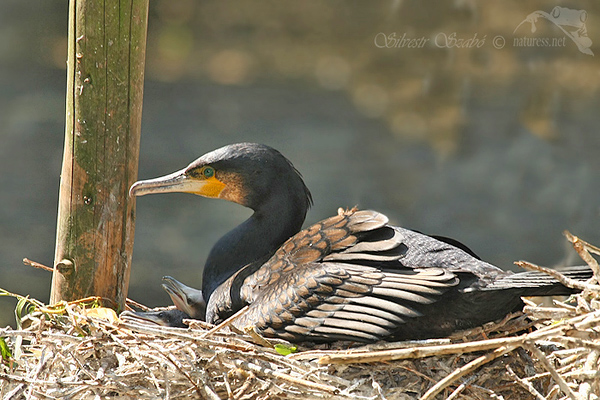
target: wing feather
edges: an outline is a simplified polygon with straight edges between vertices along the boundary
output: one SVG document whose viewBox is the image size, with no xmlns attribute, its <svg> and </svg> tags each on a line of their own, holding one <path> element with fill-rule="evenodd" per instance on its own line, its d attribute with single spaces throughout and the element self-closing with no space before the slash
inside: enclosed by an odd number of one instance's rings
<svg viewBox="0 0 600 400">
<path fill-rule="evenodd" d="M 297 341 L 306 339 L 331 341 L 336 340 L 373 341 L 389 336 L 400 326 L 421 315 L 420 307 L 435 302 L 450 288 L 459 282 L 453 273 L 442 268 L 409 268 L 400 263 L 406 252 L 402 234 L 387 225 L 388 218 L 376 212 L 350 210 L 325 220 L 293 237 L 253 274 L 246 277 L 240 294 L 250 306 L 247 313 L 234 323 L 242 328 L 251 323 L 264 335 Z"/>
</svg>

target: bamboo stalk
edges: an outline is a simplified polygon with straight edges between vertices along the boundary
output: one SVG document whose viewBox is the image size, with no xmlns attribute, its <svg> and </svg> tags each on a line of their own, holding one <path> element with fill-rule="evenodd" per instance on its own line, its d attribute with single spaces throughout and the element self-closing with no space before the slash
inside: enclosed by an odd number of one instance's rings
<svg viewBox="0 0 600 400">
<path fill-rule="evenodd" d="M 51 303 L 95 295 L 110 299 L 122 309 L 127 295 L 134 230 L 134 203 L 128 199 L 128 188 L 137 179 L 148 8 L 148 0 L 71 0 L 69 11 L 69 37 L 68 52 L 65 143 L 60 187 L 56 245 L 51 294 Z"/>
</svg>

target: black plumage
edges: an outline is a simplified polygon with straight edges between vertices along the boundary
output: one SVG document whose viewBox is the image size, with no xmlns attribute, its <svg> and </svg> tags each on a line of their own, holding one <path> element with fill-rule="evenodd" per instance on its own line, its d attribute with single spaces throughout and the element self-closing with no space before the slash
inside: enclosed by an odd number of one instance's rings
<svg viewBox="0 0 600 400">
<path fill-rule="evenodd" d="M 189 192 L 209 197 L 226 199 L 253 209 L 254 213 L 249 219 L 220 239 L 210 252 L 204 269 L 202 291 L 207 300 L 206 321 L 213 323 L 220 322 L 248 304 L 250 309 L 235 323 L 241 327 L 253 325 L 265 336 L 282 338 L 293 341 L 311 340 L 318 341 L 346 340 L 361 341 L 415 339 L 445 336 L 454 331 L 480 325 L 522 308 L 521 296 L 568 294 L 572 291 L 543 274 L 529 272 L 514 274 L 500 269 L 481 260 L 467 247 L 452 239 L 428 236 L 414 231 L 389 225 L 387 217 L 374 211 L 340 210 L 337 215 L 299 232 L 312 198 L 300 175 L 286 158 L 270 147 L 251 143 L 243 143 L 224 147 L 204 155 L 184 169 L 164 177 L 138 182 L 131 187 L 131 195 L 165 192 Z M 592 275 L 588 267 L 571 267 L 562 271 L 573 278 L 586 279 Z"/>
</svg>

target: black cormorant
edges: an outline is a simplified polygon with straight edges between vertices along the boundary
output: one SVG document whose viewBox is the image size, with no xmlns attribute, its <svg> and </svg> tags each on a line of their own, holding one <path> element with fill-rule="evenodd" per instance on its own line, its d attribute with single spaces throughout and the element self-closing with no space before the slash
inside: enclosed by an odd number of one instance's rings
<svg viewBox="0 0 600 400">
<path fill-rule="evenodd" d="M 262 335 L 296 341 L 324 341 L 343 340 L 362 341 L 416 339 L 446 336 L 454 331 L 477 326 L 523 308 L 521 296 L 569 294 L 573 292 L 545 274 L 533 272 L 510 273 L 478 259 L 467 247 L 454 240 L 429 236 L 410 230 L 389 225 L 387 217 L 375 211 L 341 210 L 336 215 L 300 231 L 312 198 L 299 173 L 281 153 L 265 144 L 241 143 L 227 146 L 205 154 L 180 171 L 155 179 L 136 182 L 129 191 L 133 197 L 152 193 L 185 192 L 231 201 L 253 209 L 252 216 L 217 242 L 208 256 L 203 272 L 202 291 L 207 302 L 206 322 L 218 323 L 248 304 L 248 311 L 235 322 L 240 327 L 254 325 Z M 586 278 L 592 275 L 588 267 L 573 267 L 563 272 L 573 277 Z"/>
<path fill-rule="evenodd" d="M 162 326 L 170 327 L 187 328 L 188 326 L 183 323 L 183 319 L 187 319 L 190 317 L 184 312 L 176 308 L 172 309 L 157 311 L 140 312 L 130 311 L 123 311 L 119 316 L 119 318 L 126 322 L 135 322 L 156 324 Z"/>
<path fill-rule="evenodd" d="M 119 317 L 125 321 L 130 321 L 152 323 L 163 326 L 187 328 L 187 325 L 183 323 L 183 319 L 198 319 L 204 321 L 205 317 L 206 304 L 201 291 L 187 286 L 173 278 L 169 276 L 164 276 L 162 287 L 167 292 L 176 308 L 158 311 L 148 311 L 144 312 L 126 311 L 122 312 Z"/>
</svg>

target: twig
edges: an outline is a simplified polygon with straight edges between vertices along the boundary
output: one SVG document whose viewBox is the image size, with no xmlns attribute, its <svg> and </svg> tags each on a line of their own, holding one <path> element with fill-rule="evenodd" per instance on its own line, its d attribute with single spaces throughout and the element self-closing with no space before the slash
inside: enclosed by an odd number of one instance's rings
<svg viewBox="0 0 600 400">
<path fill-rule="evenodd" d="M 49 272 L 53 272 L 54 270 L 53 268 L 29 259 L 24 257 L 22 261 L 24 265 L 25 265 L 44 270 Z M 136 307 L 144 311 L 149 311 L 152 309 L 148 307 L 126 297 L 126 306 L 131 307 Z"/>
<path fill-rule="evenodd" d="M 530 334 L 516 337 L 506 338 L 491 339 L 479 341 L 445 345 L 412 348 L 408 348 L 352 354 L 353 353 L 341 353 L 325 355 L 319 359 L 319 364 L 338 364 L 365 363 L 391 361 L 412 358 L 420 358 L 443 355 L 461 353 L 466 353 L 496 349 L 502 346 L 513 346 L 517 347 L 523 344 L 529 337 Z M 557 332 L 553 331 L 545 334 L 550 335 Z M 558 326 L 554 329 L 561 329 Z"/>
<path fill-rule="evenodd" d="M 116 305 L 115 301 L 111 299 L 99 296 L 90 296 L 88 297 L 67 302 L 65 301 L 61 301 L 57 303 L 51 305 L 39 307 L 39 310 L 45 313 L 52 314 L 61 314 L 65 312 L 68 308 L 79 304 L 90 303 L 102 303 L 102 300 L 112 304 L 113 306 L 117 306 Z M 79 314 L 80 317 L 84 317 L 83 315 Z"/>
<path fill-rule="evenodd" d="M 152 309 L 136 301 L 129 298 L 126 298 L 126 305 L 130 307 L 130 308 L 135 307 L 145 312 L 151 311 Z"/>
<path fill-rule="evenodd" d="M 165 358 L 186 378 L 192 385 L 200 397 L 202 399 L 203 391 L 196 383 L 188 373 L 184 369 L 171 355 L 164 352 L 164 351 L 154 344 L 149 342 L 144 343 L 156 351 Z M 218 398 L 218 396 L 209 388 L 205 386 L 204 388 L 204 394 L 209 396 L 211 398 Z"/>
<path fill-rule="evenodd" d="M 215 354 L 215 359 L 217 363 L 223 371 L 222 375 L 223 377 L 223 381 L 225 385 L 227 393 L 227 398 L 232 400 L 233 396 L 233 390 L 232 392 L 230 381 L 229 383 L 228 373 L 224 367 L 219 353 Z"/>
<path fill-rule="evenodd" d="M 184 318 L 183 323 L 188 325 L 188 327 L 194 330 L 209 330 L 215 327 L 215 325 L 208 323 L 204 321 L 194 319 L 190 319 Z"/>
<path fill-rule="evenodd" d="M 564 235 L 566 236 L 567 240 L 571 242 L 574 248 L 582 259 L 589 265 L 593 272 L 596 282 L 600 282 L 600 268 L 598 262 L 591 256 L 590 252 L 600 255 L 600 248 L 599 248 L 584 241 L 573 235 L 569 231 L 564 231 Z"/>
<path fill-rule="evenodd" d="M 202 335 L 199 338 L 204 339 L 210 336 L 216 332 L 230 325 L 236 320 L 244 314 L 248 310 L 248 306 L 245 306 L 233 315 L 224 321 Z"/>
<path fill-rule="evenodd" d="M 577 311 L 577 307 L 558 300 L 556 299 L 552 299 L 553 304 L 570 311 L 576 312 Z"/>
<path fill-rule="evenodd" d="M 530 382 L 521 378 L 514 372 L 510 366 L 511 365 L 507 365 L 506 368 L 508 372 L 518 384 L 526 390 L 531 394 L 538 400 L 548 400 L 540 393 L 538 392 Z"/>
<path fill-rule="evenodd" d="M 434 345 L 444 345 L 451 344 L 451 339 L 429 339 L 427 340 L 409 341 L 382 343 L 370 344 L 355 348 L 346 351 L 345 354 L 362 354 L 391 349 L 397 349 L 421 347 L 426 347 Z M 339 354 L 341 350 L 310 350 L 306 351 L 302 351 L 288 356 L 289 359 L 300 360 L 312 360 L 326 356 L 329 354 Z"/>
<path fill-rule="evenodd" d="M 448 400 L 453 400 L 457 398 L 465 389 L 467 387 L 467 383 L 463 382 L 445 399 Z"/>
<path fill-rule="evenodd" d="M 548 371 L 564 393 L 572 400 L 578 400 L 576 396 L 565 381 L 551 364 L 541 350 L 540 350 L 533 344 L 526 344 L 527 349 L 531 351 L 535 355 L 545 368 Z"/>
<path fill-rule="evenodd" d="M 570 310 L 562 308 L 550 307 L 537 307 L 525 306 L 523 310 L 527 314 L 537 319 L 549 319 L 560 320 L 566 318 L 573 317 L 577 315 L 575 311 Z"/>
<path fill-rule="evenodd" d="M 264 347 L 270 348 L 274 348 L 274 344 L 265 338 L 262 337 L 258 332 L 255 326 L 251 325 L 253 326 L 248 326 L 244 328 L 244 332 L 252 338 L 253 338 L 256 343 Z"/>
<path fill-rule="evenodd" d="M 24 383 L 21 383 L 9 392 L 3 397 L 3 400 L 7 400 L 18 399 L 22 398 L 22 393 L 26 387 Z"/>
<path fill-rule="evenodd" d="M 166 365 L 161 365 L 161 368 L 160 368 L 162 372 L 163 380 L 165 383 L 165 391 L 164 400 L 170 400 L 170 390 L 171 392 L 170 385 L 170 381 L 168 378 L 168 369 Z"/>
<path fill-rule="evenodd" d="M 454 333 L 449 336 L 452 339 L 462 339 L 474 335 L 478 335 L 487 336 L 493 332 L 499 331 L 504 328 L 508 325 L 509 329 L 515 323 L 523 322 L 527 318 L 521 311 L 513 313 L 507 314 L 501 321 L 497 322 L 495 321 L 489 322 L 483 325 L 466 331 L 462 331 Z M 520 331 L 527 329 L 527 326 L 518 327 L 519 332 Z M 488 339 L 488 337 L 484 337 L 484 339 Z"/>
<path fill-rule="evenodd" d="M 252 385 L 252 381 L 256 378 L 255 374 L 251 371 L 248 371 L 246 378 L 244 382 L 240 388 L 238 388 L 234 394 L 234 400 L 237 400 L 241 398 L 246 392 L 250 387 Z"/>
<path fill-rule="evenodd" d="M 23 258 L 23 264 L 26 265 L 31 266 L 35 268 L 42 269 L 53 273 L 54 269 L 45 265 L 31 260 L 27 258 Z"/>
<path fill-rule="evenodd" d="M 518 261 L 514 264 L 526 269 L 529 269 L 538 271 L 543 272 L 553 277 L 558 280 L 562 284 L 570 288 L 581 290 L 585 290 L 600 291 L 600 285 L 590 284 L 567 277 L 561 273 L 555 270 L 543 267 L 530 263 L 526 261 Z"/>
<path fill-rule="evenodd" d="M 600 310 L 594 312 L 580 315 L 576 317 L 566 320 L 561 321 L 560 323 L 546 326 L 528 335 L 535 337 L 535 340 L 542 338 L 538 335 L 544 335 L 546 332 L 560 328 L 563 330 L 567 328 L 574 328 L 580 330 L 584 330 L 588 327 L 600 320 Z"/>
<path fill-rule="evenodd" d="M 582 331 L 592 327 L 596 327 L 600 321 L 600 310 L 583 315 L 586 317 L 580 321 L 573 323 L 573 327 L 578 330 Z M 576 320 L 574 318 L 572 321 Z"/>
<path fill-rule="evenodd" d="M 300 378 L 291 376 L 268 368 L 264 368 L 248 362 L 240 360 L 234 360 L 234 363 L 237 367 L 242 368 L 255 373 L 278 378 L 289 382 L 295 384 L 333 394 L 340 392 L 338 388 L 332 386 L 310 381 Z"/>
<path fill-rule="evenodd" d="M 411 368 L 404 366 L 399 366 L 399 367 L 416 375 L 422 378 L 431 382 L 437 382 L 435 381 L 437 380 L 433 379 L 425 374 L 412 368 Z"/>
<path fill-rule="evenodd" d="M 216 342 L 211 340 L 210 338 L 204 339 L 200 336 L 194 335 L 183 329 L 179 328 L 166 327 L 155 325 L 140 324 L 133 322 L 124 322 L 120 321 L 117 328 L 124 328 L 124 329 L 155 336 L 158 335 L 167 338 L 185 340 L 207 344 L 203 347 L 203 351 L 215 353 L 213 349 L 207 347 L 211 345 L 219 346 L 238 351 L 248 351 L 253 350 L 255 345 L 232 336 L 230 340 L 223 342 Z M 99 321 L 99 323 L 104 323 L 103 321 Z"/>
<path fill-rule="evenodd" d="M 355 353 L 351 352 L 327 354 L 319 358 L 319 364 L 340 364 L 363 363 L 390 361 L 412 358 L 422 358 L 426 357 L 459 353 L 465 353 L 495 349 L 501 346 L 521 345 L 527 341 L 533 341 L 556 335 L 562 335 L 568 329 L 584 330 L 592 326 L 597 325 L 600 320 L 600 310 L 595 312 L 579 316 L 568 320 L 564 320 L 554 325 L 545 327 L 531 333 L 515 337 L 501 338 L 455 344 L 412 348 L 393 349 L 384 351 L 364 352 Z"/>
<path fill-rule="evenodd" d="M 594 366 L 596 366 L 600 357 L 600 351 L 597 349 L 590 352 L 587 358 L 583 368 L 584 372 L 593 372 Z M 580 386 L 578 395 L 581 400 L 586 400 L 590 399 L 592 391 L 591 383 L 587 382 L 582 382 Z"/>
<path fill-rule="evenodd" d="M 74 381 L 61 380 L 60 382 L 56 381 L 48 380 L 43 380 L 35 378 L 30 378 L 7 373 L 0 372 L 0 379 L 4 379 L 10 381 L 21 383 L 30 384 L 28 385 L 36 384 L 40 385 L 53 387 L 66 386 L 87 386 L 100 388 L 105 389 L 112 389 L 112 386 L 105 385 L 101 385 L 95 381 L 84 380 Z"/>
<path fill-rule="evenodd" d="M 504 346 L 497 348 L 492 352 L 484 355 L 457 369 L 430 388 L 419 400 L 428 400 L 432 399 L 443 390 L 458 379 L 482 366 L 507 353 L 512 351 L 520 345 L 518 344 L 512 344 L 514 345 Z"/>
</svg>

